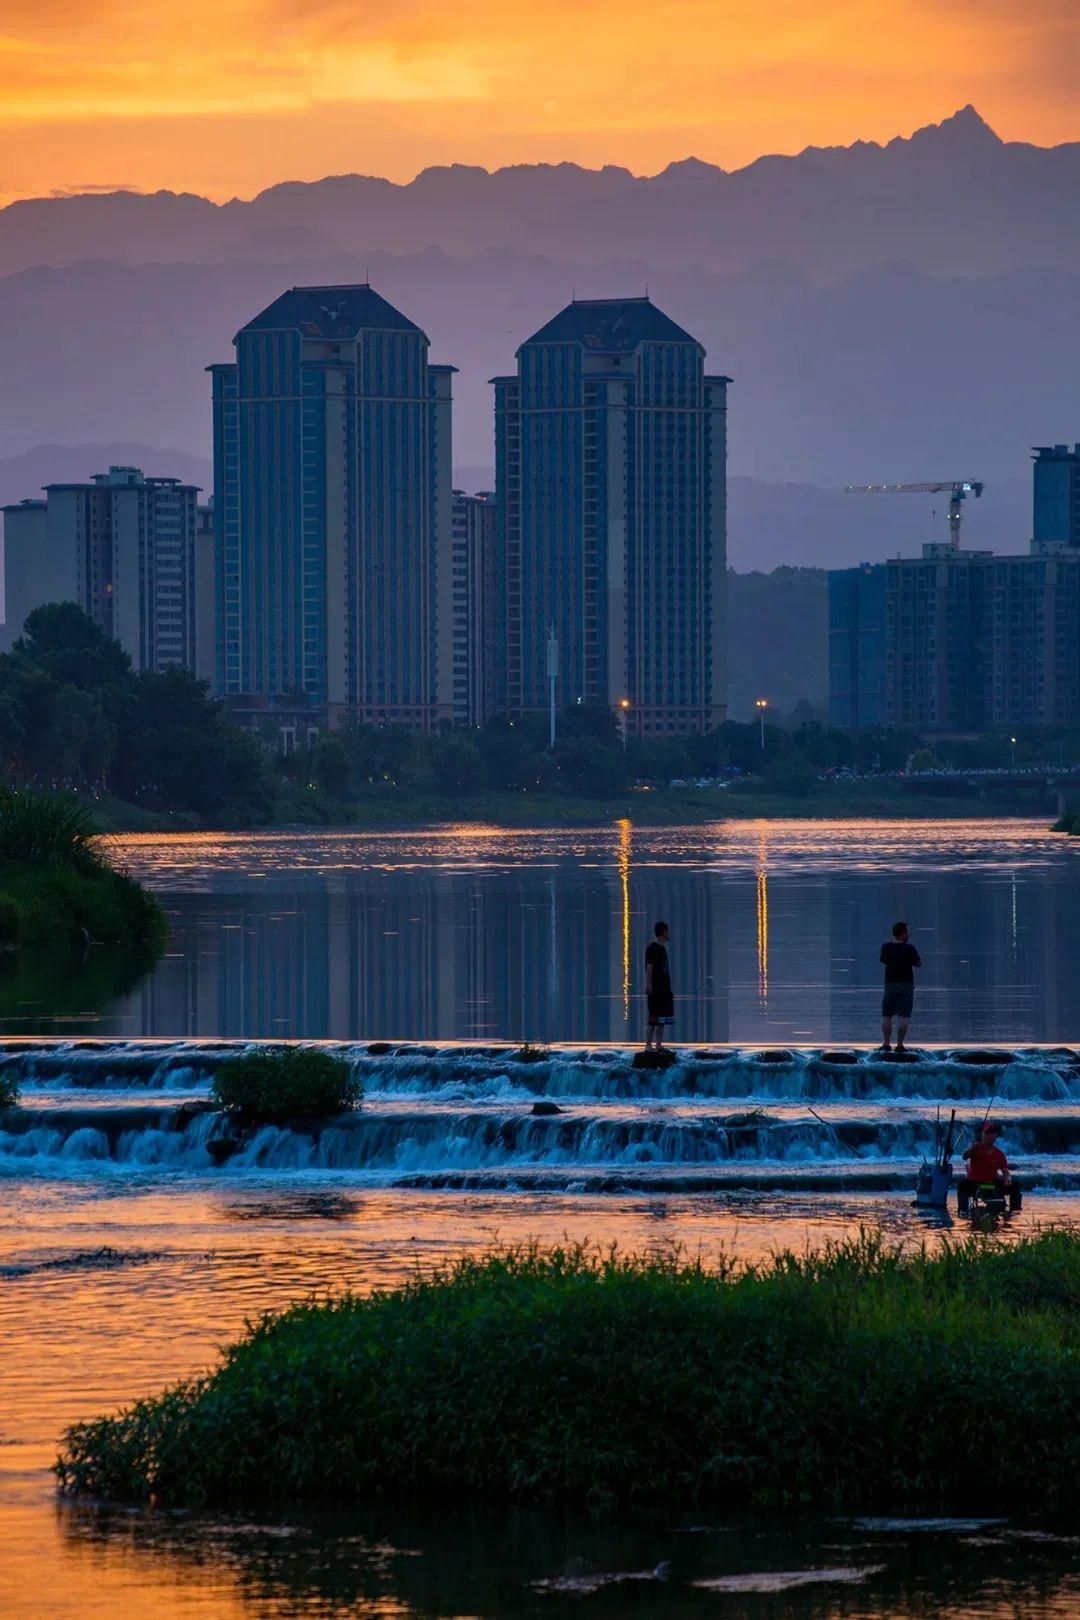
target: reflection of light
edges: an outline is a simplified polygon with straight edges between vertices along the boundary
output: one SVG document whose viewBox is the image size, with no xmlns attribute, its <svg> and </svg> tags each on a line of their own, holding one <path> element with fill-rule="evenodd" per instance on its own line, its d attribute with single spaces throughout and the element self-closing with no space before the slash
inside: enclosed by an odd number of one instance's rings
<svg viewBox="0 0 1080 1620">
<path fill-rule="evenodd" d="M 622 906 L 622 954 L 624 1019 L 630 1021 L 630 873 L 632 823 L 627 819 L 622 819 L 617 822 L 619 838 L 617 856 Z"/>
<path fill-rule="evenodd" d="M 764 834 L 759 839 L 756 886 L 757 955 L 759 999 L 763 1007 L 767 1006 L 768 994 L 768 903 L 767 848 Z"/>
</svg>

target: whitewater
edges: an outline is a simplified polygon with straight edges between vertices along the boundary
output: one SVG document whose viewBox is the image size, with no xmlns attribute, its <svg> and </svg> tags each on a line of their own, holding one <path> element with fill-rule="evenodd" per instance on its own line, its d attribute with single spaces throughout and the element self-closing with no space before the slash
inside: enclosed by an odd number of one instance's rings
<svg viewBox="0 0 1080 1620">
<path fill-rule="evenodd" d="M 415 1189 L 617 1193 L 898 1190 L 909 1187 L 923 1155 L 932 1153 L 936 1117 L 956 1108 L 962 1140 L 991 1108 L 1013 1166 L 1029 1189 L 1080 1193 L 1080 1052 L 1069 1046 L 917 1049 L 905 1063 L 864 1048 L 687 1047 L 666 1070 L 637 1067 L 632 1047 L 567 1045 L 542 1049 L 446 1043 L 319 1043 L 348 1062 L 364 1085 L 365 1101 L 358 1113 L 239 1131 L 210 1105 L 208 1094 L 216 1067 L 249 1043 L 37 1040 L 0 1045 L 0 1070 L 20 1083 L 21 1105 L 0 1114 L 0 1177 L 44 1179 L 206 1178 L 226 1182 L 255 1178 L 286 1187 L 311 1180 Z"/>
</svg>

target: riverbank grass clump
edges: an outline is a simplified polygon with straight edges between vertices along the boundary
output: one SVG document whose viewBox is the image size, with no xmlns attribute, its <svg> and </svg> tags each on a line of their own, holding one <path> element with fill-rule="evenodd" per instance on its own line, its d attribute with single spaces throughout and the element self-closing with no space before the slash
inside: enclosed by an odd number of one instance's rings
<svg viewBox="0 0 1080 1620">
<path fill-rule="evenodd" d="M 1080 1463 L 1080 1236 L 1054 1231 L 1007 1248 L 971 1242 L 935 1254 L 901 1255 L 870 1234 L 810 1257 L 787 1254 L 743 1273 L 669 1258 L 626 1258 L 579 1247 L 498 1251 L 388 1292 L 295 1306 L 252 1326 L 211 1374 L 67 1433 L 57 1472 L 63 1489 L 120 1499 L 185 1504 L 347 1502 L 377 1493 L 575 1501 L 704 1500 L 733 1505 L 1011 1509 L 1071 1500 Z"/>
<path fill-rule="evenodd" d="M 223 1064 L 215 1074 L 210 1091 L 213 1105 L 243 1125 L 273 1123 L 300 1118 L 324 1118 L 360 1107 L 363 1094 L 362 1084 L 345 1061 L 319 1049 L 283 1046 L 258 1048 Z"/>
<path fill-rule="evenodd" d="M 0 945 L 62 948 L 100 943 L 131 951 L 153 950 L 163 942 L 167 931 L 163 912 L 155 898 L 132 878 L 115 868 L 89 808 L 68 794 L 0 786 Z"/>
</svg>

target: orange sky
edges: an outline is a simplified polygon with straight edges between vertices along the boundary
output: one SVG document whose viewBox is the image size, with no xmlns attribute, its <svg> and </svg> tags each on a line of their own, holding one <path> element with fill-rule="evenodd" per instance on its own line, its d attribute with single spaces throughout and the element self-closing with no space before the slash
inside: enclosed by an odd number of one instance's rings
<svg viewBox="0 0 1080 1620">
<path fill-rule="evenodd" d="M 1046 144 L 1080 138 L 1080 53 L 1075 0 L 725 0 L 410 0 L 4 0 L 0 10 L 0 198 L 123 185 L 194 190 L 215 197 L 246 196 L 277 180 L 359 170 L 405 180 L 426 164 L 456 161 L 486 164 L 568 157 L 593 166 L 612 161 L 648 173 L 690 153 L 734 168 L 761 153 L 906 134 L 971 100 L 1001 135 Z"/>
</svg>

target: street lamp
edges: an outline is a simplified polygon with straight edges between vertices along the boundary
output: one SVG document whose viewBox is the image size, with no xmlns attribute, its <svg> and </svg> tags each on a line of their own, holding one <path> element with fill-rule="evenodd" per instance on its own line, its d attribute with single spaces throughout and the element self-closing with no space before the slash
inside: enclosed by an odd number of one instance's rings
<svg viewBox="0 0 1080 1620">
<path fill-rule="evenodd" d="M 626 751 L 628 746 L 628 715 L 631 705 L 630 699 L 625 697 L 619 700 L 619 723 L 623 750 Z"/>
<path fill-rule="evenodd" d="M 760 742 L 762 754 L 765 750 L 765 712 L 768 706 L 768 700 L 762 698 L 758 698 L 755 705 L 759 713 L 760 729 Z"/>
<path fill-rule="evenodd" d="M 1016 744 L 1017 740 L 1015 736 L 1010 736 L 1011 758 L 1011 764 L 1013 768 L 1015 768 L 1016 760 Z"/>
</svg>

